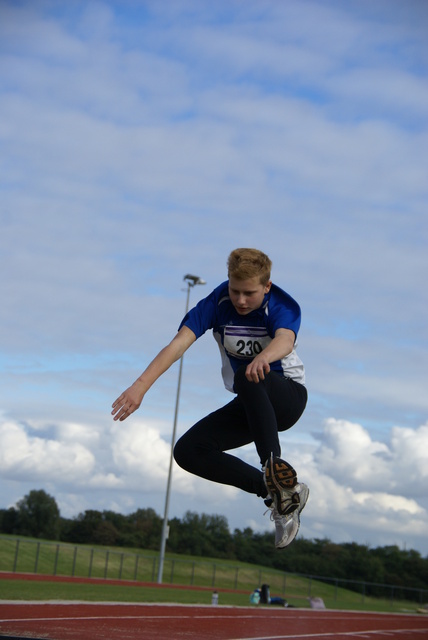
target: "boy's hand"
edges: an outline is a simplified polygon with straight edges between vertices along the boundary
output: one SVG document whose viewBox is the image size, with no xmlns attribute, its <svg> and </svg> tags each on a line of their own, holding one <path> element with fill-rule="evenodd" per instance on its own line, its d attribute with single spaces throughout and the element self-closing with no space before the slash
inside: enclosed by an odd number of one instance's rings
<svg viewBox="0 0 428 640">
<path fill-rule="evenodd" d="M 115 422 L 116 420 L 123 421 L 140 407 L 144 395 L 137 380 L 117 398 L 113 404 L 111 413 L 114 417 Z"/>
<path fill-rule="evenodd" d="M 262 380 L 264 380 L 266 375 L 270 372 L 270 362 L 274 362 L 283 358 L 287 355 L 292 352 L 295 338 L 294 332 L 288 329 L 280 328 L 275 331 L 275 336 L 265 349 L 253 359 L 246 369 L 246 376 L 248 380 L 257 383 Z"/>
<path fill-rule="evenodd" d="M 264 380 L 266 375 L 270 372 L 270 366 L 267 360 L 266 360 L 261 353 L 260 355 L 253 359 L 253 361 L 247 366 L 246 373 L 247 380 L 257 383 L 261 380 Z"/>
</svg>

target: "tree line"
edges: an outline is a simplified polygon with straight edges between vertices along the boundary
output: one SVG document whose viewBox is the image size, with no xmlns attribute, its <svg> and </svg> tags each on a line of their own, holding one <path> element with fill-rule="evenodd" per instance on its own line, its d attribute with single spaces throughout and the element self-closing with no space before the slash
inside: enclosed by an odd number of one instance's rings
<svg viewBox="0 0 428 640">
<path fill-rule="evenodd" d="M 286 550 L 279 552 L 274 548 L 271 532 L 257 533 L 250 528 L 229 530 L 227 519 L 223 516 L 202 514 L 188 511 L 182 519 L 174 518 L 169 520 L 170 530 L 166 551 L 195 556 L 244 561 L 288 572 L 339 579 L 391 585 L 417 589 L 428 589 L 428 557 L 423 558 L 416 550 L 402 550 L 396 545 L 373 548 L 355 543 L 334 543 L 327 539 L 310 540 L 299 537 Z M 112 511 L 87 510 L 70 519 L 61 517 L 55 498 L 40 490 L 32 490 L 13 507 L 0 510 L 0 533 L 27 536 L 70 543 L 113 546 L 158 551 L 160 546 L 162 519 L 152 508 L 140 509 L 126 516 Z M 371 595 L 377 595 L 373 586 Z"/>
</svg>

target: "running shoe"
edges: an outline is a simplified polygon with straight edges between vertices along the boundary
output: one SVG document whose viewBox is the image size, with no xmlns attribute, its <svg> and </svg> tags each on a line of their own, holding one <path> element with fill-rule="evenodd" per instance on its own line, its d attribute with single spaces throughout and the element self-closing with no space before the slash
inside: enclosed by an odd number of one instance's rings
<svg viewBox="0 0 428 640">
<path fill-rule="evenodd" d="M 286 548 L 295 538 L 300 528 L 300 513 L 303 509 L 307 501 L 309 494 L 309 489 L 305 483 L 296 483 L 295 490 L 299 496 L 299 503 L 296 509 L 287 515 L 281 515 L 278 511 L 272 499 L 265 500 L 265 503 L 271 511 L 270 517 L 275 525 L 275 547 L 278 549 Z"/>
<path fill-rule="evenodd" d="M 299 492 L 296 485 L 298 485 L 296 472 L 290 464 L 281 458 L 272 455 L 266 462 L 264 469 L 264 481 L 270 497 L 271 497 L 278 513 L 283 516 L 288 515 L 299 508 L 300 501 Z"/>
</svg>

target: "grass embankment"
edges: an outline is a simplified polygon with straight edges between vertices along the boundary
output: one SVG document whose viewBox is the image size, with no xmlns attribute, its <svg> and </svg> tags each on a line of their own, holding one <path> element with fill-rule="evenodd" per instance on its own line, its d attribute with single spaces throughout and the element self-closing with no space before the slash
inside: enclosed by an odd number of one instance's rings
<svg viewBox="0 0 428 640">
<path fill-rule="evenodd" d="M 327 608 L 373 611 L 416 611 L 417 606 L 410 603 L 369 597 L 326 583 L 241 562 L 167 554 L 164 567 L 163 585 L 146 583 L 155 583 L 158 557 L 153 551 L 148 551 L 50 543 L 21 538 L 17 548 L 17 540 L 0 535 L 0 572 L 16 571 L 14 579 L 0 579 L 0 599 L 19 600 L 60 600 L 181 603 L 186 604 L 211 604 L 212 589 L 219 590 L 219 604 L 241 606 L 248 605 L 250 593 L 264 582 L 269 583 L 271 595 L 285 597 L 290 605 L 298 607 L 310 607 L 309 596 L 321 597 Z M 40 581 L 19 578 L 20 573 L 43 575 L 44 579 Z M 54 576 L 70 576 L 70 582 L 56 581 Z M 83 582 L 89 575 L 93 580 Z"/>
</svg>

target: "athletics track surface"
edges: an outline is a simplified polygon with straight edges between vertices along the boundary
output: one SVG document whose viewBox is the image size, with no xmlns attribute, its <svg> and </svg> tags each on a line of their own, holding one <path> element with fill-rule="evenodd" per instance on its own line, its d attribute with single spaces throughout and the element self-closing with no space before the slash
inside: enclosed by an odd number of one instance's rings
<svg viewBox="0 0 428 640">
<path fill-rule="evenodd" d="M 266 607 L 246 607 L 97 603 L 55 602 L 43 603 L 2 601 L 0 605 L 0 639 L 75 640 L 280 640 L 428 640 L 428 616 L 299 609 L 285 609 Z"/>
</svg>

